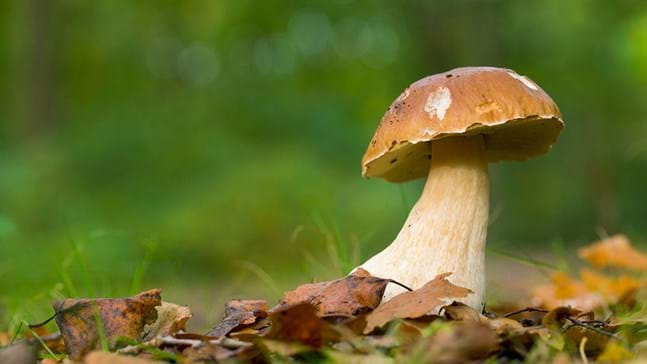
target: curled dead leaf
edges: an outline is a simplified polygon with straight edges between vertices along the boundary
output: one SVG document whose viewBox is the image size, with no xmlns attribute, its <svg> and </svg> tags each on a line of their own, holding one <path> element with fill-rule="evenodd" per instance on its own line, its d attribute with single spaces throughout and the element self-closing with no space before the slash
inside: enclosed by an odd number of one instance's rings
<svg viewBox="0 0 647 364">
<path fill-rule="evenodd" d="M 226 335 L 235 330 L 251 326 L 259 320 L 268 316 L 268 311 L 269 307 L 267 301 L 263 300 L 232 300 L 226 303 L 224 316 L 223 320 L 207 333 L 208 336 L 221 337 Z"/>
<path fill-rule="evenodd" d="M 100 336 L 97 326 L 98 319 L 101 322 L 106 339 L 111 342 L 118 337 L 124 337 L 136 340 L 140 339 L 145 325 L 154 322 L 157 316 L 156 306 L 161 304 L 160 289 L 153 289 L 128 298 L 73 299 L 58 301 L 53 304 L 56 314 L 55 320 L 62 334 L 66 350 L 70 358 L 77 360 L 82 358 L 85 354 L 100 347 Z"/>
<path fill-rule="evenodd" d="M 185 330 L 187 321 L 193 316 L 189 308 L 190 307 L 182 306 L 167 302 L 162 302 L 161 305 L 156 307 L 157 313 L 157 318 L 154 323 L 145 326 L 144 331 L 143 340 L 147 341 L 159 336 L 171 335 L 177 332 Z"/>
<path fill-rule="evenodd" d="M 473 292 L 471 290 L 454 285 L 446 279 L 452 273 L 445 273 L 439 275 L 419 289 L 409 292 L 401 293 L 379 307 L 369 314 L 366 319 L 367 323 L 363 333 L 371 333 L 375 328 L 380 327 L 393 320 L 398 318 L 403 319 L 408 318 L 415 319 L 437 311 L 445 304 L 448 299 L 465 297 Z"/>
<path fill-rule="evenodd" d="M 471 307 L 464 304 L 460 302 L 453 302 L 449 305 L 443 306 L 441 310 L 446 318 L 450 320 L 459 321 L 467 321 L 484 322 L 488 322 L 488 318 L 483 315 Z"/>
<path fill-rule="evenodd" d="M 367 271 L 359 268 L 349 276 L 328 282 L 305 284 L 292 291 L 286 292 L 277 308 L 288 306 L 299 303 L 309 303 L 315 307 L 319 316 L 344 316 L 348 317 L 371 311 L 379 305 L 389 280 L 371 276 Z"/>
</svg>

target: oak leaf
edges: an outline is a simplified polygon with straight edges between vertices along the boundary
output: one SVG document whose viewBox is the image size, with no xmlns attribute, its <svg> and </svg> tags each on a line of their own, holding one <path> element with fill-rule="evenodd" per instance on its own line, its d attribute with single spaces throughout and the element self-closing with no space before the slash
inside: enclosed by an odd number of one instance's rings
<svg viewBox="0 0 647 364">
<path fill-rule="evenodd" d="M 136 340 L 140 339 L 145 325 L 154 322 L 157 316 L 156 306 L 161 304 L 160 289 L 153 289 L 128 298 L 73 299 L 67 299 L 55 302 L 53 306 L 56 312 L 55 320 L 61 332 L 68 355 L 74 360 L 78 360 L 91 351 L 100 348 L 100 332 L 98 328 L 98 321 L 102 325 L 105 337 L 110 343 L 120 336 Z"/>
<path fill-rule="evenodd" d="M 395 319 L 418 318 L 431 313 L 436 313 L 441 306 L 445 305 L 448 299 L 457 298 L 462 298 L 473 292 L 469 289 L 457 286 L 451 283 L 446 279 L 451 273 L 444 273 L 437 276 L 419 289 L 409 292 L 401 293 L 379 307 L 369 314 L 366 319 L 367 323 L 363 333 L 371 333 L 375 328 L 380 327 Z"/>
<path fill-rule="evenodd" d="M 173 303 L 166 302 L 162 302 L 161 305 L 156 307 L 157 313 L 157 318 L 154 323 L 145 326 L 144 331 L 143 340 L 147 341 L 159 336 L 171 335 L 177 332 L 185 330 L 187 321 L 193 316 L 189 308 L 189 307 L 177 305 Z"/>
<path fill-rule="evenodd" d="M 337 280 L 318 283 L 305 284 L 292 291 L 286 292 L 277 308 L 284 307 L 299 303 L 308 303 L 314 306 L 318 316 L 343 316 L 348 317 L 374 310 L 380 303 L 385 289 L 390 280 L 371 276 L 368 272 L 360 268 L 348 276 Z"/>
</svg>

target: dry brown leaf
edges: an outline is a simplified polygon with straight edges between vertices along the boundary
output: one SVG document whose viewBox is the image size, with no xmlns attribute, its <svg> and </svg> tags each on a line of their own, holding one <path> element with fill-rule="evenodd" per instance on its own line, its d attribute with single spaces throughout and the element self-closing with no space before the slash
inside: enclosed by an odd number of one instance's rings
<svg viewBox="0 0 647 364">
<path fill-rule="evenodd" d="M 182 306 L 167 302 L 162 302 L 160 306 L 156 307 L 157 313 L 157 318 L 154 323 L 145 326 L 143 337 L 145 342 L 159 336 L 171 335 L 177 332 L 185 330 L 187 321 L 193 316 L 189 308 L 190 307 Z"/>
<path fill-rule="evenodd" d="M 270 316 L 272 326 L 266 337 L 272 339 L 293 342 L 298 342 L 315 347 L 319 347 L 339 337 L 339 334 L 331 328 L 330 324 L 317 316 L 317 311 L 315 307 L 308 303 L 301 303 L 291 306 L 283 307 L 272 312 Z"/>
<path fill-rule="evenodd" d="M 359 364 L 389 364 L 394 363 L 393 359 L 388 357 L 376 354 L 357 354 L 345 353 L 337 351 L 327 350 L 325 353 L 332 363 Z"/>
<path fill-rule="evenodd" d="M 427 340 L 424 347 L 423 356 L 419 362 L 431 362 L 441 364 L 471 363 L 483 360 L 491 356 L 499 350 L 498 338 L 492 329 L 485 324 L 473 321 L 455 322 L 448 330 L 442 330 Z"/>
<path fill-rule="evenodd" d="M 626 235 L 618 234 L 579 249 L 578 256 L 587 261 L 596 268 L 613 267 L 624 268 L 636 270 L 647 270 L 647 255 L 633 248 Z"/>
<path fill-rule="evenodd" d="M 191 363 L 196 362 L 196 363 L 209 362 L 219 362 L 236 357 L 244 352 L 243 348 L 232 350 L 222 347 L 222 346 L 206 342 L 196 346 L 192 346 L 187 348 L 182 351 L 183 362 Z"/>
<path fill-rule="evenodd" d="M 69 299 L 55 302 L 53 306 L 56 312 L 56 322 L 64 339 L 66 350 L 70 358 L 77 360 L 87 353 L 100 347 L 99 334 L 97 328 L 97 319 L 100 317 L 106 338 L 110 341 L 119 337 L 125 337 L 133 339 L 140 339 L 144 326 L 154 321 L 157 316 L 156 306 L 161 304 L 160 289 L 153 289 L 128 298 L 74 299 Z"/>
<path fill-rule="evenodd" d="M 0 363 L 25 364 L 32 364 L 37 361 L 40 344 L 31 340 L 22 340 L 4 348 L 0 348 Z"/>
<path fill-rule="evenodd" d="M 571 307 L 562 306 L 554 309 L 550 311 L 543 316 L 542 323 L 543 326 L 549 328 L 561 329 L 562 326 L 567 322 L 567 318 L 574 318 L 581 314 L 582 311 Z"/>
<path fill-rule="evenodd" d="M 451 273 L 445 273 L 439 275 L 419 289 L 409 292 L 401 293 L 379 307 L 366 316 L 367 324 L 364 333 L 371 333 L 375 328 L 380 327 L 395 319 L 411 318 L 412 319 L 424 316 L 438 310 L 445 302 L 448 299 L 465 297 L 473 292 L 468 289 L 454 285 L 446 279 Z"/>
<path fill-rule="evenodd" d="M 86 364 L 157 364 L 157 363 L 161 364 L 164 362 L 150 360 L 131 356 L 120 355 L 112 353 L 99 351 L 94 351 L 87 354 L 84 359 L 83 363 Z"/>
<path fill-rule="evenodd" d="M 296 290 L 287 292 L 279 304 L 278 308 L 304 302 L 309 303 L 316 307 L 318 316 L 344 316 L 348 317 L 373 310 L 380 304 L 384 291 L 390 280 L 370 276 L 367 271 L 359 268 L 349 276 L 333 281 L 300 285 Z"/>
<path fill-rule="evenodd" d="M 454 302 L 449 305 L 444 306 L 441 310 L 444 314 L 446 318 L 451 320 L 458 321 L 471 321 L 482 322 L 486 323 L 489 319 L 471 307 L 459 302 Z"/>
<path fill-rule="evenodd" d="M 208 336 L 221 337 L 226 335 L 234 330 L 244 328 L 254 324 L 261 319 L 267 317 L 269 307 L 267 301 L 263 300 L 232 300 L 226 303 L 224 317 L 222 321 L 207 333 Z"/>
<path fill-rule="evenodd" d="M 285 357 L 289 357 L 295 355 L 313 351 L 312 347 L 298 343 L 290 342 L 285 342 L 276 340 L 264 339 L 260 339 L 258 342 L 268 354 L 274 354 Z"/>
</svg>

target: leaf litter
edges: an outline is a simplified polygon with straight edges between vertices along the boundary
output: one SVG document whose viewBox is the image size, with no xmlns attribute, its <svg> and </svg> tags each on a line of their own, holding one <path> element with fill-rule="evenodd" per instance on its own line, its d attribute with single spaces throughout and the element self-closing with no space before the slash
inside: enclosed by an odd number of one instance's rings
<svg viewBox="0 0 647 364">
<path fill-rule="evenodd" d="M 450 271 L 439 275 L 419 289 L 403 293 L 382 304 L 381 297 L 390 280 L 372 276 L 361 269 L 346 277 L 326 282 L 304 284 L 285 294 L 275 307 L 271 308 L 266 300 L 233 300 L 226 303 L 223 319 L 205 334 L 186 332 L 192 313 L 188 307 L 162 301 L 160 290 L 156 289 L 125 298 L 68 299 L 54 303 L 54 319 L 61 333 L 49 333 L 31 324 L 33 335 L 16 341 L 3 339 L 0 351 L 0 363 L 32 363 L 40 356 L 40 363 L 133 364 L 167 363 L 264 362 L 417 363 L 531 362 L 561 363 L 642 361 L 647 357 L 647 317 L 645 269 L 642 265 L 645 254 L 632 247 L 625 236 L 614 236 L 579 250 L 578 255 L 592 266 L 580 270 L 578 278 L 563 272 L 553 272 L 549 283 L 532 289 L 531 306 L 508 304 L 481 312 L 458 302 L 472 293 L 469 289 L 452 284 Z"/>
</svg>

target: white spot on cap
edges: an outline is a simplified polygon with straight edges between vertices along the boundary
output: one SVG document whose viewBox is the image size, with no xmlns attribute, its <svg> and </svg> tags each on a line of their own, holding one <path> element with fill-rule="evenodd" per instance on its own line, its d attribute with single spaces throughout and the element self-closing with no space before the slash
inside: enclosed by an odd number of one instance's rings
<svg viewBox="0 0 647 364">
<path fill-rule="evenodd" d="M 407 88 L 397 99 L 397 101 L 403 101 L 407 99 L 410 94 L 409 88 Z"/>
<path fill-rule="evenodd" d="M 447 87 L 441 86 L 433 92 L 429 94 L 426 102 L 424 107 L 424 111 L 428 113 L 430 117 L 436 117 L 442 121 L 446 113 L 452 102 L 450 90 Z"/>
<path fill-rule="evenodd" d="M 531 81 L 526 77 L 513 72 L 507 72 L 511 77 L 520 81 L 528 88 L 533 89 L 531 90 L 537 91 L 538 87 Z"/>
</svg>

